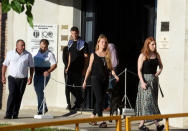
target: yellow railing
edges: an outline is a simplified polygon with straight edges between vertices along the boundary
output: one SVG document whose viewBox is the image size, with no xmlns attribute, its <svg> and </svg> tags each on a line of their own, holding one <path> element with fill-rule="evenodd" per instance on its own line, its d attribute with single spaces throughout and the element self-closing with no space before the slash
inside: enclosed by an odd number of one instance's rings
<svg viewBox="0 0 188 131">
<path fill-rule="evenodd" d="M 130 131 L 131 129 L 131 121 L 143 120 L 147 120 L 162 119 L 166 119 L 166 131 L 170 130 L 169 129 L 169 120 L 168 122 L 169 118 L 184 117 L 188 117 L 188 113 L 179 113 L 177 114 L 171 114 L 159 115 L 155 115 L 141 116 L 127 116 L 126 119 L 126 124 L 125 122 L 126 126 L 126 131 Z"/>
<path fill-rule="evenodd" d="M 25 129 L 29 129 L 30 127 L 31 131 L 34 131 L 36 127 L 37 128 L 51 126 L 67 125 L 74 124 L 75 124 L 75 130 L 78 131 L 79 131 L 79 124 L 81 123 L 85 123 L 101 121 L 113 120 L 117 120 L 116 131 L 121 131 L 122 129 L 122 127 L 121 116 L 107 116 L 109 117 L 104 117 L 88 118 L 77 119 L 69 120 L 65 120 L 49 122 L 34 123 L 28 124 L 12 125 L 8 126 L 4 126 L 0 127 L 0 131 L 7 131 L 14 130 Z"/>
</svg>

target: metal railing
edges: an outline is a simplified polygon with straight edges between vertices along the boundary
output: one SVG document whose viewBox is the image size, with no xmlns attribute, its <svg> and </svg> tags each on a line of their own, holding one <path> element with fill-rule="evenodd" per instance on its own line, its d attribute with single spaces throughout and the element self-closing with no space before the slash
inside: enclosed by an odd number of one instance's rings
<svg viewBox="0 0 188 131">
<path fill-rule="evenodd" d="M 39 128 L 43 127 L 54 126 L 66 125 L 75 124 L 75 130 L 78 131 L 79 131 L 79 124 L 81 123 L 85 123 L 101 121 L 113 120 L 117 120 L 116 129 L 116 131 L 122 131 L 122 125 L 121 116 L 107 116 L 109 117 L 104 117 L 88 118 L 77 119 L 69 120 L 65 120 L 49 122 L 34 123 L 28 124 L 12 125 L 8 126 L 4 126 L 0 127 L 0 131 L 7 131 L 14 130 L 27 129 L 31 129 L 31 131 L 35 131 L 35 128 Z"/>
<path fill-rule="evenodd" d="M 162 119 L 166 119 L 166 125 L 165 123 L 166 127 L 166 131 L 169 131 L 169 118 L 184 117 L 188 117 L 188 113 L 179 113 L 175 114 L 171 114 L 157 115 L 140 116 L 127 116 L 126 119 L 125 123 L 126 125 L 126 131 L 131 131 L 131 121 L 144 120 L 149 120 Z"/>
</svg>

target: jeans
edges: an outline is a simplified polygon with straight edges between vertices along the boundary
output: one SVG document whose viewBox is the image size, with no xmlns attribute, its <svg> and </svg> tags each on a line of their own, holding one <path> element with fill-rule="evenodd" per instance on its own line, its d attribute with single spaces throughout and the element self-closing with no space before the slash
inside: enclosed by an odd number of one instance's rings
<svg viewBox="0 0 188 131">
<path fill-rule="evenodd" d="M 44 98 L 44 88 L 45 88 L 50 78 L 50 75 L 46 77 L 45 87 L 44 86 L 44 76 L 42 75 L 34 75 L 34 86 L 37 97 L 38 103 L 38 112 L 41 113 L 42 113 L 43 105 L 42 103 Z M 49 110 L 47 108 L 46 101 L 45 103 L 45 111 Z"/>
</svg>

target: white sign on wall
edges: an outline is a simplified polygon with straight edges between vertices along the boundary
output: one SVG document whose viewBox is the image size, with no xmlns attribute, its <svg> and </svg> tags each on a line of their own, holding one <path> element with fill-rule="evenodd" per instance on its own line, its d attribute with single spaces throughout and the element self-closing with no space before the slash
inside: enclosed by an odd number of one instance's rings
<svg viewBox="0 0 188 131">
<path fill-rule="evenodd" d="M 170 48 L 169 40 L 167 35 L 165 36 L 161 36 L 160 41 L 159 39 L 158 44 L 159 48 L 163 49 L 167 49 Z"/>
<path fill-rule="evenodd" d="M 53 52 L 57 60 L 57 28 L 58 30 L 57 25 L 50 25 L 38 24 L 34 24 L 33 29 L 30 27 L 29 26 L 27 41 L 27 48 L 28 46 L 27 50 L 34 56 L 36 55 L 39 49 L 40 45 L 40 40 L 43 39 L 47 39 L 49 41 L 49 45 L 48 49 Z"/>
</svg>

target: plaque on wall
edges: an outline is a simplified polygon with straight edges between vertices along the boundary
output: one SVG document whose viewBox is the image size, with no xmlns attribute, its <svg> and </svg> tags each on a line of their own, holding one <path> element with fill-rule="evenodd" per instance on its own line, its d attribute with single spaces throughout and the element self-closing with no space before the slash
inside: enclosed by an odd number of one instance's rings
<svg viewBox="0 0 188 131">
<path fill-rule="evenodd" d="M 167 22 L 161 22 L 161 32 L 169 32 L 169 22 L 165 21 Z"/>
<path fill-rule="evenodd" d="M 168 37 L 169 36 L 161 36 L 160 40 L 156 43 L 158 43 L 158 47 L 161 49 L 166 49 L 170 48 Z"/>
<path fill-rule="evenodd" d="M 68 43 L 68 42 L 70 35 L 69 25 L 60 25 L 59 28 L 60 26 L 58 33 L 59 31 L 59 39 L 58 43 L 62 46 L 66 46 Z"/>
</svg>

